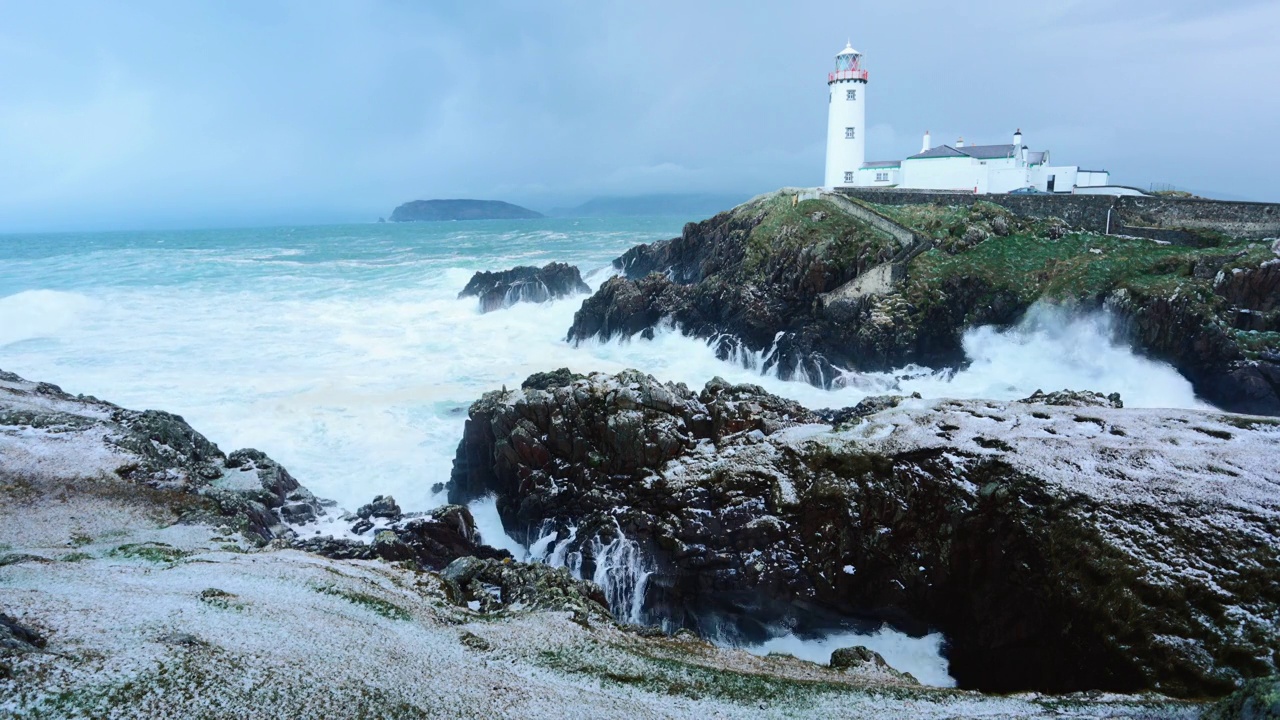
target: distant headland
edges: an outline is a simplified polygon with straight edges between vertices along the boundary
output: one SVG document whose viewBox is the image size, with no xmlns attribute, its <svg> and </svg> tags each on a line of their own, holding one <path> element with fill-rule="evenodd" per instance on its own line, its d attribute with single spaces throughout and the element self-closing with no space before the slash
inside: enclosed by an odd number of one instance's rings
<svg viewBox="0 0 1280 720">
<path fill-rule="evenodd" d="M 412 200 L 395 208 L 389 219 L 394 222 L 459 220 L 532 219 L 545 217 L 540 213 L 504 201 L 464 199 Z"/>
</svg>

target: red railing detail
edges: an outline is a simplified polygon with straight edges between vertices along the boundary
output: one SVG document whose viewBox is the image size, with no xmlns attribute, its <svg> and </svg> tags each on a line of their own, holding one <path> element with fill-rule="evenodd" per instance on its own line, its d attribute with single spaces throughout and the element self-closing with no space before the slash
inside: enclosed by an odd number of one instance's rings
<svg viewBox="0 0 1280 720">
<path fill-rule="evenodd" d="M 868 80 L 868 72 L 864 70 L 846 70 L 844 71 L 837 71 L 829 73 L 828 80 L 829 83 L 839 80 Z"/>
</svg>

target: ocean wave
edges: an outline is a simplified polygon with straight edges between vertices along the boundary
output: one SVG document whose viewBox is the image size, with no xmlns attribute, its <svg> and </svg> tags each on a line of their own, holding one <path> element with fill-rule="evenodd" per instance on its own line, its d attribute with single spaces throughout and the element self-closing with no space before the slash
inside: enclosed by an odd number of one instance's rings
<svg viewBox="0 0 1280 720">
<path fill-rule="evenodd" d="M 41 289 L 20 292 L 0 299 L 0 347 L 32 339 L 56 337 L 65 332 L 79 321 L 82 316 L 92 311 L 96 303 L 91 298 L 77 293 Z"/>
</svg>

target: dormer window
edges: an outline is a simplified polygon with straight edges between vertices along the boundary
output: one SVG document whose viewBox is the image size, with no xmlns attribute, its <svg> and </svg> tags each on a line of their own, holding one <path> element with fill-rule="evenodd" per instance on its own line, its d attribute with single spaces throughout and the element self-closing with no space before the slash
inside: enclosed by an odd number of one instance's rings
<svg viewBox="0 0 1280 720">
<path fill-rule="evenodd" d="M 845 127 L 845 139 L 855 139 L 856 135 L 854 127 Z"/>
</svg>

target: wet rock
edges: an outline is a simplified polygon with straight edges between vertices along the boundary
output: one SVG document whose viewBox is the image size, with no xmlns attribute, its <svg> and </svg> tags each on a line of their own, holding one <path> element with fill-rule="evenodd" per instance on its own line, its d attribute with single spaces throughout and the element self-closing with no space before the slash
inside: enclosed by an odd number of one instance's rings
<svg viewBox="0 0 1280 720">
<path fill-rule="evenodd" d="M 1269 447 L 1268 425 L 1227 422 L 1220 413 L 1125 411 L 1115 399 L 1093 393 L 1041 393 L 1034 404 L 1020 402 L 876 400 L 864 408 L 876 420 L 831 430 L 797 427 L 824 422 L 822 417 L 752 386 L 713 381 L 699 393 L 630 370 L 616 375 L 594 374 L 560 387 L 489 393 L 472 405 L 449 488 L 454 503 L 494 493 L 504 522 L 524 544 L 573 527 L 585 569 L 590 549 L 626 536 L 652 570 L 643 586 L 643 614 L 669 624 L 748 641 L 766 639 L 777 626 L 810 633 L 839 626 L 842 618 L 872 616 L 913 634 L 939 629 L 948 636 L 951 672 L 964 687 L 996 691 L 1152 690 L 1194 697 L 1227 693 L 1240 679 L 1274 672 L 1280 641 L 1272 620 L 1280 611 L 1280 565 L 1271 547 L 1280 530 L 1280 510 L 1265 453 L 1234 448 Z"/>
<path fill-rule="evenodd" d="M 360 507 L 357 511 L 357 515 L 363 519 L 377 518 L 400 519 L 402 512 L 393 497 L 379 495 L 374 498 L 372 502 Z"/>
<path fill-rule="evenodd" d="M 918 685 L 918 681 L 912 674 L 899 671 L 891 667 L 880 654 L 864 646 L 854 646 L 838 649 L 832 652 L 828 665 L 834 670 L 849 670 L 889 676 L 906 683 Z"/>
<path fill-rule="evenodd" d="M 1202 716 L 1204 720 L 1280 720 L 1280 677 L 1273 676 L 1266 678 L 1260 678 L 1248 681 L 1238 690 L 1209 708 Z"/>
<path fill-rule="evenodd" d="M 898 395 L 868 396 L 852 407 L 837 410 L 826 409 L 815 411 L 827 423 L 838 426 L 898 406 L 906 397 Z M 919 393 L 913 393 L 912 397 L 917 399 L 921 397 Z"/>
<path fill-rule="evenodd" d="M 522 266 L 499 272 L 477 272 L 457 297 L 478 297 L 481 311 L 485 313 L 505 308 L 520 302 L 540 303 L 572 295 L 590 293 L 590 288 L 582 279 L 578 268 L 566 264 L 552 262 L 541 268 Z"/>
<path fill-rule="evenodd" d="M 0 613 L 0 649 L 30 652 L 45 648 L 47 644 L 47 640 L 41 633 L 10 616 Z"/>
<path fill-rule="evenodd" d="M 1024 237 L 1050 250 L 1072 230 L 1059 219 L 1030 220 L 983 202 L 954 219 L 954 209 L 912 206 L 925 219 L 897 229 L 914 240 L 904 247 L 827 200 L 792 202 L 794 195 L 759 198 L 708 220 L 687 225 L 679 238 L 633 247 L 613 262 L 622 275 L 607 280 L 579 309 L 566 335 L 569 342 L 655 336 L 656 330 L 671 323 L 678 332 L 707 341 L 721 360 L 754 362 L 779 377 L 829 388 L 846 376 L 845 371 L 887 371 L 913 363 L 939 368 L 960 366 L 966 361 L 962 343 L 965 331 L 977 325 L 1011 326 L 1039 302 L 1068 302 L 1083 311 L 1109 310 L 1119 319 L 1123 337 L 1139 350 L 1180 370 L 1206 400 L 1233 412 L 1280 415 L 1280 367 L 1265 358 L 1280 351 L 1272 338 L 1235 331 L 1280 332 L 1280 264 L 1234 245 L 1215 257 L 1192 252 L 1155 263 L 1131 263 L 1098 248 L 1081 261 L 1058 258 L 1032 269 L 994 262 L 978 249 L 1007 237 Z M 1077 265 L 1096 263 L 1107 280 L 1103 285 L 1079 283 Z M 936 254 L 948 254 L 964 272 L 939 270 Z M 866 284 L 878 292 L 837 292 Z M 886 271 L 894 282 L 871 282 Z"/>
<path fill-rule="evenodd" d="M 464 557 L 451 562 L 440 574 L 455 589 L 454 597 L 457 604 L 466 606 L 476 603 L 482 612 L 492 612 L 507 610 L 533 610 L 572 611 L 590 619 L 603 620 L 611 619 L 603 591 L 594 583 L 573 578 L 564 568 L 554 568 L 546 565 Z"/>
<path fill-rule="evenodd" d="M 75 468 L 65 480 L 80 481 L 75 473 L 96 472 L 105 480 L 167 493 L 173 508 L 181 508 L 186 520 L 225 523 L 234 526 L 258 544 L 293 534 L 276 512 L 286 505 L 299 505 L 288 511 L 305 517 L 307 504 L 317 516 L 324 513 L 319 501 L 283 468 L 259 450 L 245 449 L 225 455 L 218 447 L 186 423 L 182 417 L 166 412 L 129 410 L 89 396 L 68 394 L 53 384 L 26 381 L 8 372 L 0 380 L 4 392 L 0 397 L 0 425 L 25 426 L 40 435 L 55 436 L 68 449 L 82 442 L 91 457 L 103 456 L 104 446 L 113 458 L 111 468 Z M 4 472 L 4 454 L 0 452 L 0 473 Z"/>
<path fill-rule="evenodd" d="M 510 559 L 510 552 L 486 546 L 476 529 L 474 519 L 467 508 L 455 505 L 446 505 L 432 511 L 428 516 L 399 520 L 380 530 L 370 543 L 349 539 L 336 539 L 330 536 L 311 537 L 294 540 L 291 545 L 296 548 L 337 559 L 368 559 L 379 558 L 390 561 L 412 561 L 422 568 L 438 570 L 460 557 L 469 556 L 491 559 Z M 363 520 L 352 529 L 360 528 L 359 535 L 373 528 L 372 522 Z"/>
<path fill-rule="evenodd" d="M 1064 390 L 1047 393 L 1037 389 L 1030 397 L 1018 401 L 1022 403 L 1078 407 L 1103 407 L 1122 408 L 1123 406 L 1119 393 L 1112 393 L 1105 395 L 1101 392 Z"/>
<path fill-rule="evenodd" d="M 291 524 L 304 524 L 313 522 L 317 519 L 318 513 L 318 508 L 311 504 L 300 502 L 285 504 L 280 509 L 281 516 L 284 521 Z"/>
</svg>

